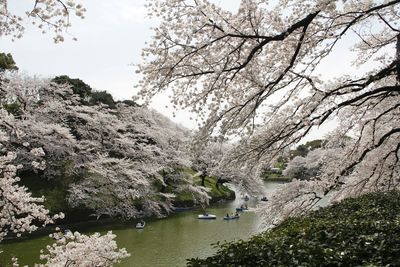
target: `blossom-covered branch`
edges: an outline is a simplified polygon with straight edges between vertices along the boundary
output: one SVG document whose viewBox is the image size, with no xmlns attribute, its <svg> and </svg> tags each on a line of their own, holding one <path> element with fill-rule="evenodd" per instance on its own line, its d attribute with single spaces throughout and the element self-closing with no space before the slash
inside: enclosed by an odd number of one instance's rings
<svg viewBox="0 0 400 267">
<path fill-rule="evenodd" d="M 64 1 L 58 0 L 36 0 L 32 1 L 32 9 L 26 11 L 24 15 L 20 14 L 16 14 L 11 11 L 9 0 L 2 0 L 0 3 L 0 36 L 11 36 L 13 40 L 21 38 L 23 36 L 25 28 L 24 22 L 28 20 L 34 25 L 36 25 L 44 34 L 48 29 L 54 32 L 54 42 L 56 43 L 64 41 L 64 36 L 68 29 L 71 25 L 70 20 L 70 14 L 74 14 L 75 16 L 83 19 L 86 9 L 81 4 L 77 3 L 73 0 Z"/>
<path fill-rule="evenodd" d="M 138 65 L 138 71 L 144 75 L 138 86 L 143 100 L 148 101 L 162 91 L 173 90 L 172 102 L 175 108 L 188 108 L 199 115 L 201 121 L 200 138 L 204 140 L 216 134 L 227 136 L 239 136 L 241 140 L 230 156 L 225 158 L 226 166 L 242 166 L 252 169 L 255 177 L 259 177 L 264 165 L 295 145 L 312 131 L 334 119 L 341 125 L 329 137 L 328 148 L 333 148 L 347 136 L 352 136 L 334 160 L 325 164 L 320 174 L 310 181 L 296 182 L 285 187 L 293 194 L 280 193 L 266 207 L 265 216 L 281 218 L 293 214 L 311 209 L 326 195 L 335 193 L 334 199 L 360 194 L 364 192 L 397 188 L 400 182 L 397 178 L 399 170 L 397 145 L 400 137 L 398 130 L 400 86 L 398 81 L 399 51 L 399 30 L 397 25 L 400 8 L 400 1 L 333 1 L 283 0 L 272 3 L 256 0 L 242 1 L 238 10 L 234 12 L 224 10 L 207 0 L 181 0 L 159 1 L 155 0 L 148 3 L 149 14 L 162 19 L 150 44 L 143 51 L 143 63 Z M 321 73 L 321 66 L 329 57 L 336 56 L 344 39 L 351 40 L 352 52 L 356 57 L 355 62 L 347 62 L 345 58 L 340 64 L 363 66 L 363 70 L 351 76 L 345 73 L 326 81 Z"/>
</svg>

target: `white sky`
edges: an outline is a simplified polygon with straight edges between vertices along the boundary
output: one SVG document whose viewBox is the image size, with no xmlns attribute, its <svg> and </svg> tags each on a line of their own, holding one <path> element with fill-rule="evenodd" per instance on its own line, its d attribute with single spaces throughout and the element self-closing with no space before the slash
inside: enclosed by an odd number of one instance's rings
<svg viewBox="0 0 400 267">
<path fill-rule="evenodd" d="M 86 18 L 84 20 L 73 18 L 70 33 L 79 39 L 76 42 L 67 37 L 65 42 L 60 44 L 53 44 L 51 33 L 43 35 L 37 28 L 28 26 L 23 38 L 14 42 L 9 38 L 1 37 L 0 51 L 12 54 L 20 70 L 30 75 L 38 75 L 44 77 L 53 77 L 59 75 L 67 75 L 73 78 L 79 78 L 97 90 L 107 90 L 118 100 L 131 98 L 135 93 L 134 85 L 140 80 L 133 65 L 140 62 L 141 49 L 145 46 L 145 42 L 150 40 L 152 33 L 150 28 L 158 23 L 145 17 L 146 11 L 144 7 L 145 0 L 119 0 L 115 1 L 105 0 L 80 0 L 87 10 Z M 331 78 L 341 72 L 352 72 L 350 64 L 343 64 L 338 55 L 342 57 L 348 49 L 345 44 L 338 50 L 340 54 L 330 57 L 320 69 Z M 164 95 L 155 98 L 152 107 L 177 122 L 194 129 L 197 123 L 188 119 L 190 115 L 186 112 L 179 112 L 175 118 L 171 117 L 173 110 L 164 108 L 168 104 L 168 98 Z M 18 12 L 29 10 L 33 4 L 33 0 L 8 0 L 9 8 Z M 238 7 L 240 0 L 211 0 L 214 2 L 233 11 Z M 321 129 L 309 138 L 318 138 L 334 126 L 328 125 L 327 129 Z M 346 62 L 350 62 L 347 56 Z"/>
<path fill-rule="evenodd" d="M 84 20 L 72 17 L 72 26 L 68 31 L 79 40 L 75 41 L 67 37 L 63 44 L 53 44 L 51 31 L 43 36 L 37 28 L 28 25 L 23 38 L 14 42 L 9 38 L 1 36 L 0 52 L 11 53 L 21 72 L 31 75 L 36 75 L 47 78 L 59 75 L 67 75 L 73 78 L 79 78 L 97 90 L 108 90 L 117 100 L 130 99 L 135 93 L 134 85 L 140 80 L 133 65 L 140 62 L 141 49 L 145 46 L 145 42 L 150 40 L 152 33 L 150 27 L 155 26 L 157 22 L 146 17 L 146 11 L 144 6 L 145 0 L 119 0 L 115 1 L 103 0 L 77 0 L 88 9 Z M 185 112 L 178 113 L 176 118 L 172 118 L 173 109 L 165 109 L 168 100 L 164 95 L 155 99 L 152 107 L 177 122 L 194 129 L 196 122 L 188 120 L 189 115 Z M 9 9 L 19 14 L 33 7 L 34 0 L 8 0 Z M 227 8 L 234 9 L 238 6 L 239 0 L 220 1 L 214 0 L 215 3 L 221 4 Z"/>
</svg>

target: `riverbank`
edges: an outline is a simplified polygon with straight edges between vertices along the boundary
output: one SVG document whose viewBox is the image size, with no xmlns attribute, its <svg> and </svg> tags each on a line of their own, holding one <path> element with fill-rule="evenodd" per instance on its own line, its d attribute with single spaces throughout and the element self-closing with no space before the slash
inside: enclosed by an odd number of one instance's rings
<svg viewBox="0 0 400 267">
<path fill-rule="evenodd" d="M 135 225 L 138 219 L 124 220 L 120 218 L 109 218 L 105 217 L 97 219 L 89 214 L 93 213 L 89 210 L 83 210 L 78 209 L 74 210 L 68 210 L 66 213 L 66 219 L 59 221 L 54 224 L 44 227 L 42 227 L 31 233 L 22 234 L 22 237 L 10 236 L 6 237 L 3 242 L 18 242 L 22 240 L 32 239 L 53 233 L 55 232 L 57 227 L 63 229 L 69 229 L 73 230 L 78 229 L 83 229 L 111 224 L 118 224 Z M 234 191 L 223 185 L 216 186 L 217 179 L 212 177 L 206 177 L 204 186 L 210 189 L 209 194 L 211 198 L 209 207 L 217 206 L 226 202 L 235 200 L 236 196 Z M 202 209 L 201 205 L 196 205 L 192 198 L 191 193 L 183 192 L 177 196 L 174 202 L 174 212 L 180 212 L 184 211 Z M 144 219 L 149 222 L 152 221 L 159 220 L 159 218 L 153 217 L 145 217 Z M 193 180 L 198 185 L 202 184 L 198 177 Z M 166 215 L 166 218 L 172 215 L 174 213 Z"/>
<path fill-rule="evenodd" d="M 235 192 L 224 185 L 217 184 L 217 178 L 207 176 L 204 182 L 204 186 L 210 190 L 208 193 L 211 198 L 209 202 L 213 204 L 217 203 L 221 201 L 225 201 L 234 200 L 236 196 Z M 176 198 L 173 202 L 174 206 L 182 209 L 189 208 L 193 208 L 198 205 L 195 203 L 191 194 L 187 192 L 183 192 L 178 194 Z M 194 182 L 197 186 L 201 186 L 201 181 L 200 177 L 196 176 L 193 178 Z"/>
<path fill-rule="evenodd" d="M 63 212 L 66 216 L 62 221 L 58 221 L 56 225 L 61 226 L 75 224 L 84 222 L 97 221 L 99 218 L 94 217 L 95 212 L 87 208 L 80 206 L 72 208 L 67 201 L 68 193 L 68 187 L 70 183 L 67 178 L 64 179 L 66 183 L 62 183 L 58 180 L 45 181 L 36 174 L 28 174 L 22 175 L 22 178 L 21 184 L 27 187 L 34 197 L 45 197 L 44 206 L 53 214 Z M 211 198 L 209 202 L 210 204 L 214 204 L 223 201 L 235 200 L 235 192 L 224 185 L 218 184 L 217 186 L 217 178 L 207 176 L 205 179 L 205 187 L 209 189 L 208 193 Z M 185 210 L 195 208 L 200 205 L 194 201 L 191 193 L 187 192 L 182 192 L 178 194 L 173 202 L 173 206 L 178 210 Z M 188 168 L 180 170 L 193 177 L 193 184 L 200 186 L 201 184 L 201 179 L 196 175 L 196 171 Z M 164 188 L 166 193 L 174 193 L 173 185 Z M 101 216 L 101 220 L 114 220 L 114 219 Z M 117 222 L 122 220 L 117 218 Z M 160 186 L 160 191 L 162 190 Z"/>
<path fill-rule="evenodd" d="M 217 216 L 217 220 L 198 220 L 197 215 L 201 213 L 200 209 L 177 212 L 166 218 L 162 219 L 151 218 L 146 220 L 146 228 L 142 230 L 135 229 L 135 222 L 131 221 L 120 222 L 116 221 L 101 220 L 89 225 L 76 225 L 77 228 L 70 228 L 85 234 L 91 234 L 95 232 L 105 233 L 111 231 L 117 235 L 116 240 L 119 247 L 125 247 L 132 256 L 124 260 L 119 266 L 184 266 L 187 258 L 209 256 L 216 252 L 211 243 L 248 238 L 259 231 L 259 216 L 253 212 L 242 213 L 239 220 L 226 221 L 222 219 L 225 214 L 234 212 L 235 208 L 243 204 L 243 199 L 234 199 L 236 200 L 213 204 L 207 208 L 208 212 Z M 46 245 L 51 245 L 54 241 L 46 235 L 42 235 L 16 241 L 1 243 L 0 250 L 4 251 L 3 256 L 5 260 L 14 255 L 20 258 L 21 265 L 26 264 L 32 265 L 37 262 L 40 249 L 45 249 Z M 249 206 L 253 206 L 257 203 L 248 201 Z"/>
</svg>

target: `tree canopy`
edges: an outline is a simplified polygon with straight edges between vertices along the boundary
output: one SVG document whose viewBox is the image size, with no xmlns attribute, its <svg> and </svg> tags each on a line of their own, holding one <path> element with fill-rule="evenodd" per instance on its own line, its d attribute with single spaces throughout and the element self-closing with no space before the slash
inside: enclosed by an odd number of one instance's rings
<svg viewBox="0 0 400 267">
<path fill-rule="evenodd" d="M 18 70 L 18 68 L 11 54 L 10 53 L 4 54 L 6 53 L 0 53 L 0 72 L 2 72 L 6 70 Z"/>
<path fill-rule="evenodd" d="M 148 3 L 149 14 L 160 19 L 160 25 L 154 29 L 154 37 L 143 50 L 143 62 L 138 65 L 138 72 L 144 75 L 138 85 L 142 98 L 147 102 L 157 94 L 166 90 L 172 90 L 172 103 L 177 108 L 187 107 L 199 115 L 201 127 L 199 136 L 203 139 L 218 134 L 229 136 L 239 135 L 242 139 L 227 161 L 227 165 L 243 166 L 250 169 L 255 176 L 260 176 L 261 164 L 272 160 L 295 145 L 312 131 L 333 119 L 338 121 L 339 127 L 329 135 L 327 146 L 335 147 L 347 134 L 353 138 L 341 149 L 336 161 L 324 162 L 320 175 L 309 181 L 288 183 L 283 192 L 278 192 L 265 207 L 266 220 L 280 218 L 303 213 L 314 207 L 325 195 L 334 193 L 336 199 L 378 190 L 389 190 L 399 187 L 399 152 L 400 148 L 399 107 L 399 61 L 400 49 L 396 51 L 396 42 L 400 41 L 400 31 L 397 25 L 400 6 L 400 1 L 365 0 L 361 1 L 333 1 L 283 0 L 272 2 L 259 0 L 241 1 L 239 9 L 233 12 L 225 10 L 207 0 L 155 0 Z M 328 80 L 321 73 L 322 64 L 330 57 L 337 57 L 346 41 L 350 40 L 352 51 L 339 64 L 360 69 L 352 75 L 345 73 Z"/>
<path fill-rule="evenodd" d="M 107 105 L 111 108 L 115 108 L 116 104 L 111 94 L 106 91 L 95 91 L 91 93 L 89 101 L 90 104 L 95 105 L 102 103 Z"/>
<path fill-rule="evenodd" d="M 188 150 L 188 141 L 190 134 L 187 130 L 175 124 L 162 115 L 147 108 L 112 102 L 112 109 L 101 102 L 91 102 L 94 93 L 89 94 L 90 105 L 83 103 L 76 86 L 86 88 L 81 80 L 66 78 L 67 83 L 31 78 L 16 73 L 3 83 L 0 88 L 4 93 L 4 99 L 16 104 L 18 108 L 18 117 L 6 107 L 0 107 L 0 132 L 8 137 L 0 141 L 1 148 L 16 153 L 13 163 L 17 165 L 21 164 L 21 173 L 38 173 L 42 179 L 58 180 L 66 186 L 68 203 L 73 207 L 86 207 L 97 215 L 118 216 L 130 218 L 153 215 L 164 216 L 172 211 L 172 202 L 176 194 L 183 191 L 190 193 L 196 199 L 207 202 L 207 192 L 194 184 L 191 176 L 177 175 L 168 193 L 161 192 L 160 188 L 166 185 L 167 176 L 176 172 L 180 169 L 191 166 L 191 156 Z M 42 148 L 44 153 L 43 159 L 38 160 L 29 152 L 33 147 Z"/>
<path fill-rule="evenodd" d="M 71 86 L 73 93 L 80 96 L 82 104 L 90 105 L 94 105 L 105 104 L 110 108 L 115 109 L 116 107 L 116 102 L 111 94 L 106 91 L 98 91 L 94 90 L 87 84 L 81 80 L 76 78 L 71 78 L 66 75 L 56 76 L 52 81 L 59 84 L 67 84 Z M 128 103 L 128 105 L 134 106 L 134 102 L 130 100 L 126 100 L 121 103 Z"/>
<path fill-rule="evenodd" d="M 92 92 L 92 88 L 81 80 L 76 78 L 70 78 L 69 76 L 65 75 L 60 75 L 62 76 L 57 76 L 52 79 L 52 81 L 59 84 L 63 84 L 65 83 L 71 85 L 71 89 L 73 90 L 73 93 L 78 95 L 84 100 L 88 99 Z"/>
</svg>

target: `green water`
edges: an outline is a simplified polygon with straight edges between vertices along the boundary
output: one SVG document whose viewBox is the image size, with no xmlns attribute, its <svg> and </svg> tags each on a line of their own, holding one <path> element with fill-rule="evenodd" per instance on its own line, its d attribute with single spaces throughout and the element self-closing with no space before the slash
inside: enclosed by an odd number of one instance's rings
<svg viewBox="0 0 400 267">
<path fill-rule="evenodd" d="M 164 219 L 148 220 L 145 229 L 141 230 L 134 229 L 134 223 L 118 223 L 74 229 L 83 233 L 89 234 L 95 232 L 105 233 L 111 231 L 117 235 L 116 240 L 119 247 L 125 247 L 132 255 L 117 266 L 184 266 L 187 258 L 196 257 L 204 257 L 212 254 L 215 250 L 210 244 L 218 242 L 246 239 L 260 231 L 260 219 L 256 213 L 250 211 L 241 213 L 240 219 L 227 221 L 223 220 L 223 216 L 245 202 L 241 198 L 234 201 L 211 207 L 207 211 L 218 216 L 216 220 L 198 220 L 197 215 L 201 212 L 197 210 L 180 212 Z M 26 264 L 32 265 L 39 260 L 39 251 L 49 244 L 53 243 L 53 240 L 46 236 L 42 237 L 4 244 L 0 245 L 0 260 L 0 266 L 14 255 L 18 257 L 21 265 Z M 278 183 L 267 183 L 265 190 L 267 195 L 277 187 Z M 257 202 L 251 200 L 245 203 L 250 207 L 255 206 Z"/>
</svg>

